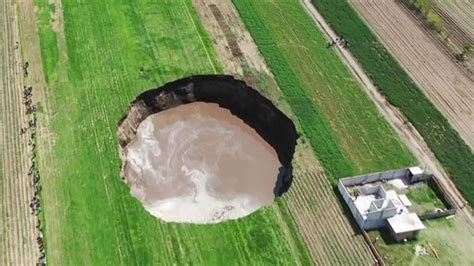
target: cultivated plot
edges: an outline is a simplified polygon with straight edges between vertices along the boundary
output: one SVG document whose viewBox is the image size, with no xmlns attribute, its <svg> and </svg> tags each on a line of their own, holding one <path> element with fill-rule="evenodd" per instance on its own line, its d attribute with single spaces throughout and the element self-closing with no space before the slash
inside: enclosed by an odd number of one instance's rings
<svg viewBox="0 0 474 266">
<path fill-rule="evenodd" d="M 387 124 L 379 115 L 365 93 L 331 48 L 327 48 L 327 42 L 298 1 L 263 2 L 247 1 L 233 1 L 242 18 L 264 57 L 286 100 L 296 115 L 303 132 L 322 164 L 322 168 L 334 178 L 339 178 L 349 173 L 379 169 L 387 169 L 415 162 Z M 298 208 L 290 208 L 317 264 L 328 264 L 336 258 L 340 264 L 352 264 L 369 263 L 373 261 L 365 244 L 361 244 L 362 239 L 355 237 L 347 219 L 343 218 L 340 207 L 335 204 L 338 200 L 329 182 L 321 171 L 305 171 L 304 167 L 294 180 L 305 183 L 295 187 L 288 193 L 296 198 L 288 197 L 288 203 Z M 383 158 L 391 157 L 383 162 Z"/>
<path fill-rule="evenodd" d="M 349 218 L 345 215 L 344 211 L 323 168 L 315 157 L 313 149 L 309 144 L 307 136 L 302 135 L 294 159 L 296 173 L 291 188 L 286 197 L 290 211 L 295 220 L 301 234 L 315 263 L 320 264 L 330 264 L 336 260 L 338 263 L 369 264 L 374 261 L 368 247 L 355 227 L 351 225 Z M 206 0 L 195 1 L 195 5 L 206 28 L 211 34 L 220 57 L 228 59 L 225 65 L 226 72 L 244 76 L 248 83 L 255 84 L 257 88 L 277 105 L 298 124 L 298 120 L 283 93 L 274 80 L 273 76 L 268 69 L 239 16 L 232 3 L 224 1 Z M 238 47 L 243 54 L 235 56 L 228 47 Z M 236 40 L 238 44 L 230 45 L 228 40 Z M 297 125 L 301 132 L 301 125 Z"/>
<path fill-rule="evenodd" d="M 51 18 L 41 21 L 41 47 L 48 84 L 47 91 L 50 102 L 49 112 L 53 115 L 51 130 L 54 134 L 55 144 L 53 150 L 43 150 L 43 156 L 51 160 L 41 162 L 41 171 L 49 173 L 44 179 L 43 203 L 45 211 L 48 263 L 65 265 L 81 263 L 88 264 L 143 264 L 150 263 L 173 264 L 202 263 L 220 265 L 224 263 L 237 264 L 263 263 L 268 264 L 283 264 L 293 262 L 308 263 L 310 259 L 284 202 L 262 210 L 244 220 L 219 224 L 211 227 L 184 224 L 164 223 L 148 214 L 137 200 L 130 196 L 129 188 L 123 184 L 119 175 L 120 164 L 116 134 L 117 121 L 127 112 L 128 104 L 142 91 L 188 75 L 223 72 L 210 41 L 195 13 L 190 1 L 119 2 L 90 1 L 85 5 L 71 1 L 63 1 L 64 35 L 51 26 Z M 49 7 L 43 3 L 38 3 L 43 10 Z M 61 46 L 61 37 L 65 40 L 65 46 Z"/>
<path fill-rule="evenodd" d="M 396 1 L 365 1 L 353 0 L 352 3 L 377 34 L 385 45 L 389 49 L 411 76 L 421 87 L 430 100 L 435 104 L 472 149 L 474 145 L 474 128 L 472 124 L 474 120 L 474 82 L 462 71 L 456 67 L 452 61 L 412 19 Z"/>
</svg>

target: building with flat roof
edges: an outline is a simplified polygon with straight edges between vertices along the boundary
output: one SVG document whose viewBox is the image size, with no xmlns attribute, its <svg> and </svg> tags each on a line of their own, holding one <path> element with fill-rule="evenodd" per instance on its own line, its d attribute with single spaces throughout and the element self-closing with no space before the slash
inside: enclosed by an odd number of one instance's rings
<svg viewBox="0 0 474 266">
<path fill-rule="evenodd" d="M 407 169 L 395 170 L 359 176 L 340 179 L 338 184 L 338 188 L 344 200 L 347 204 L 358 225 L 364 230 L 376 229 L 388 227 L 394 238 L 399 241 L 416 237 L 419 231 L 425 228 L 418 216 L 414 213 L 410 213 L 408 209 L 412 204 L 406 196 L 398 194 L 395 190 L 386 190 L 382 184 L 389 181 L 397 179 L 401 183 L 411 183 L 421 181 L 425 179 L 423 172 L 419 167 L 413 167 Z"/>
<path fill-rule="evenodd" d="M 387 219 L 388 224 L 392 235 L 396 241 L 400 242 L 406 239 L 410 239 L 416 236 L 419 231 L 425 229 L 425 227 L 419 218 L 415 213 L 405 213 L 400 215 L 396 215 L 392 217 Z"/>
</svg>

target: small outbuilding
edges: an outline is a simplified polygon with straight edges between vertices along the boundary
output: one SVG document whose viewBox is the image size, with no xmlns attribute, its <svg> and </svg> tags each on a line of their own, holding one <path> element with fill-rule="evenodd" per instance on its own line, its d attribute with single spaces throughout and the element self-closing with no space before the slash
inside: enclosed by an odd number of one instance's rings
<svg viewBox="0 0 474 266">
<path fill-rule="evenodd" d="M 402 242 L 405 240 L 409 240 L 415 238 L 421 230 L 426 229 L 422 222 L 419 218 L 415 213 L 403 213 L 405 214 L 397 215 L 387 219 L 391 234 L 394 239 L 398 242 Z"/>
<path fill-rule="evenodd" d="M 424 176 L 423 175 L 423 170 L 419 167 L 410 167 L 409 169 L 408 167 L 408 172 L 407 176 L 409 180 L 410 184 L 411 183 L 417 182 L 422 180 Z"/>
</svg>

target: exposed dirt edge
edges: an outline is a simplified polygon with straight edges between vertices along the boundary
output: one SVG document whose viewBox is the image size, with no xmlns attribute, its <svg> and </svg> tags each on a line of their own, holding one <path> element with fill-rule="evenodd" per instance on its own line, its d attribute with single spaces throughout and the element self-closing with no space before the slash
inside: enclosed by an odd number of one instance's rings
<svg viewBox="0 0 474 266">
<path fill-rule="evenodd" d="M 298 137 L 296 129 L 292 121 L 284 114 L 274 106 L 272 102 L 250 87 L 244 82 L 227 75 L 201 75 L 193 76 L 168 83 L 161 87 L 147 91 L 141 94 L 132 102 L 128 114 L 119 121 L 118 128 L 118 134 L 121 154 L 123 148 L 134 139 L 139 125 L 148 116 L 179 105 L 198 101 L 216 103 L 221 107 L 228 109 L 235 115 L 257 131 L 275 150 L 282 166 L 275 189 L 275 195 L 279 196 L 288 190 L 293 179 L 292 170 L 292 161 Z"/>
</svg>

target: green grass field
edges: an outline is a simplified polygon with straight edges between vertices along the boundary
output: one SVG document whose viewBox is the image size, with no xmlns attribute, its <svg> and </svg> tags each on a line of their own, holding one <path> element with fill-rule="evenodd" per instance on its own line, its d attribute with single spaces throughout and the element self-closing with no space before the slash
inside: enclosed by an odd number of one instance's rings
<svg viewBox="0 0 474 266">
<path fill-rule="evenodd" d="M 211 265 L 253 265 L 310 264 L 311 260 L 283 200 L 244 219 L 210 226 L 164 223 L 148 214 L 137 200 L 130 196 L 129 189 L 119 178 L 120 163 L 116 133 L 117 122 L 127 111 L 129 104 L 139 93 L 167 82 L 193 74 L 223 72 L 208 37 L 195 14 L 190 0 L 148 1 L 109 1 L 91 0 L 83 1 L 63 0 L 64 32 L 55 32 L 51 26 L 51 11 L 58 11 L 46 1 L 38 0 L 41 49 L 47 85 L 47 102 L 43 104 L 46 116 L 40 116 L 40 121 L 50 120 L 54 147 L 40 146 L 42 182 L 43 226 L 45 230 L 49 265 L 182 265 L 186 264 Z M 139 67 L 145 67 L 145 75 L 139 73 Z"/>
<path fill-rule="evenodd" d="M 49 263 L 63 265 L 92 264 L 196 264 L 203 265 L 310 264 L 311 260 L 284 199 L 244 219 L 211 226 L 204 226 L 163 223 L 146 213 L 139 202 L 130 196 L 128 187 L 121 182 L 119 175 L 118 143 L 115 132 L 118 119 L 124 115 L 130 102 L 142 91 L 188 75 L 210 73 L 222 73 L 222 67 L 212 47 L 212 43 L 196 15 L 190 0 L 109 1 L 89 0 L 82 2 L 64 0 L 64 32 L 55 32 L 51 26 L 51 14 L 58 10 L 47 1 L 37 0 L 43 65 L 48 86 L 47 90 L 48 102 L 44 104 L 46 117 L 52 117 L 51 130 L 55 146 L 50 150 L 41 146 L 44 218 Z M 375 106 L 333 50 L 326 48 L 326 41 L 297 0 L 273 1 L 233 0 L 236 6 L 282 90 L 286 100 L 297 117 L 301 131 L 333 181 L 344 176 L 416 165 L 416 161 L 377 110 Z M 145 74 L 140 74 L 140 67 L 145 68 Z"/>
<path fill-rule="evenodd" d="M 363 67 L 365 71 L 391 104 L 397 107 L 417 129 L 446 171 L 450 174 L 457 186 L 471 205 L 474 203 L 474 154 L 452 127 L 446 119 L 426 97 L 423 93 L 410 78 L 395 59 L 383 46 L 377 39 L 375 35 L 346 0 L 312 0 L 316 7 L 323 15 L 335 32 L 349 41 L 352 53 Z"/>
<path fill-rule="evenodd" d="M 432 212 L 437 209 L 447 209 L 447 207 L 436 193 L 429 185 L 424 185 L 408 191 L 406 195 L 414 205 L 410 208 L 419 215 L 427 214 Z"/>
<path fill-rule="evenodd" d="M 326 47 L 327 42 L 312 20 L 297 0 L 285 1 L 263 1 L 235 0 L 233 1 L 252 36 L 259 48 L 298 119 L 303 131 L 309 140 L 317 156 L 333 179 L 351 175 L 403 167 L 416 164 L 416 161 L 377 110 L 375 106 L 346 67 L 340 60 L 334 50 Z"/>
</svg>

